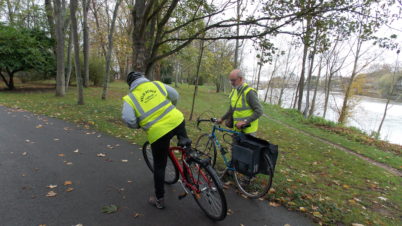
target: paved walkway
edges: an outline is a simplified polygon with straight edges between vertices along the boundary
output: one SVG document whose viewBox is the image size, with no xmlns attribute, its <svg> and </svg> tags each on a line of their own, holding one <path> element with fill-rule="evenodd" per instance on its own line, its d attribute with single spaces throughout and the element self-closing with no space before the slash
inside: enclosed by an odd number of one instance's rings
<svg viewBox="0 0 402 226">
<path fill-rule="evenodd" d="M 226 190 L 227 201 L 231 214 L 222 222 L 213 222 L 208 219 L 190 196 L 182 200 L 177 199 L 178 194 L 183 193 L 179 184 L 167 186 L 166 193 L 167 208 L 161 211 L 150 206 L 147 202 L 148 196 L 153 193 L 153 183 L 151 174 L 142 158 L 139 147 L 124 141 L 93 131 L 83 129 L 73 124 L 59 120 L 0 106 L 0 225 L 15 226 L 44 224 L 48 226 L 57 225 L 133 225 L 244 225 L 312 225 L 312 221 L 299 213 L 289 211 L 282 207 L 270 207 L 266 201 L 244 199 L 232 190 Z M 113 214 L 101 213 L 101 207 L 111 204 L 119 206 L 119 210 Z M 58 187 L 49 188 L 50 184 Z"/>
</svg>

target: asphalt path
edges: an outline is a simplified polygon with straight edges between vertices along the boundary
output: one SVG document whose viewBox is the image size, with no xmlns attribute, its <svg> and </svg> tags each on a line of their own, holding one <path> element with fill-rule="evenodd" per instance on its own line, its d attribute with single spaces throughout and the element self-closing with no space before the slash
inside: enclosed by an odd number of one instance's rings
<svg viewBox="0 0 402 226">
<path fill-rule="evenodd" d="M 140 147 L 125 141 L 60 120 L 0 106 L 0 225 L 10 226 L 41 225 L 51 226 L 56 225 L 166 225 L 242 225 L 246 226 L 257 225 L 313 225 L 312 221 L 300 213 L 289 211 L 283 207 L 271 207 L 267 201 L 245 199 L 237 194 L 232 188 L 225 190 L 229 213 L 224 221 L 216 222 L 209 220 L 190 195 L 179 201 L 177 196 L 183 192 L 179 184 L 167 186 L 165 195 L 166 209 L 158 210 L 147 203 L 148 197 L 153 194 L 153 184 L 152 175 L 142 158 Z M 119 207 L 117 212 L 110 214 L 102 213 L 102 207 L 112 204 Z"/>
</svg>

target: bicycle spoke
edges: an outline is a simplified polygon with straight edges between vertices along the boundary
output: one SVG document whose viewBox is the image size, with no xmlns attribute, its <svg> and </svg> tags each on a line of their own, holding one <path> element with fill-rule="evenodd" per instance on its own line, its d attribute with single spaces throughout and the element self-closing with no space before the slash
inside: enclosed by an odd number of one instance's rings
<svg viewBox="0 0 402 226">
<path fill-rule="evenodd" d="M 215 220 L 222 220 L 226 215 L 227 208 L 226 205 L 226 200 L 223 193 L 222 188 L 219 188 L 216 184 L 218 180 L 215 174 L 215 179 L 211 177 L 211 172 L 205 168 L 195 163 L 190 164 L 190 169 L 193 176 L 193 181 L 194 185 L 198 188 L 198 193 L 194 195 L 195 200 L 204 212 L 211 218 Z M 209 169 L 212 170 L 212 168 Z"/>
</svg>

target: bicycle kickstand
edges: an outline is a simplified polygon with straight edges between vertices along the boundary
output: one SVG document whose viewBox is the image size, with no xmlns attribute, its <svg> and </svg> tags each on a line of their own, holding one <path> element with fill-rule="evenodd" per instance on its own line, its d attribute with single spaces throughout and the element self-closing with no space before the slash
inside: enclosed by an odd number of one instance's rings
<svg viewBox="0 0 402 226">
<path fill-rule="evenodd" d="M 188 192 L 183 183 L 180 179 L 179 182 L 181 185 L 184 191 L 183 193 L 178 196 L 179 201 L 180 200 L 186 197 L 189 192 Z"/>
</svg>

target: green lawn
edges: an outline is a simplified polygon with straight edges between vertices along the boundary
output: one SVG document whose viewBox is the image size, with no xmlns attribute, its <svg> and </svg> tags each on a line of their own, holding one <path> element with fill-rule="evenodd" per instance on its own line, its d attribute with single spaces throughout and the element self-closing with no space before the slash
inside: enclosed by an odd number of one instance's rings
<svg viewBox="0 0 402 226">
<path fill-rule="evenodd" d="M 273 143 L 278 144 L 280 148 L 273 188 L 267 196 L 267 206 L 271 202 L 275 202 L 294 210 L 304 212 L 316 221 L 325 224 L 343 223 L 349 225 L 356 223 L 367 225 L 402 225 L 401 217 L 402 195 L 402 178 L 395 176 L 380 168 L 372 165 L 361 159 L 346 153 L 318 140 L 278 123 L 270 118 L 285 122 L 296 128 L 300 129 L 339 144 L 371 158 L 397 168 L 401 165 L 401 156 L 397 153 L 385 152 L 371 146 L 358 143 L 343 136 L 328 132 L 295 119 L 293 115 L 285 112 L 273 106 L 264 104 L 264 109 L 269 118 L 261 118 L 258 136 L 266 139 Z M 141 131 L 128 129 L 121 121 L 122 96 L 126 95 L 127 89 L 126 83 L 120 82 L 115 82 L 111 84 L 108 100 L 104 101 L 100 99 L 102 89 L 93 87 L 85 89 L 85 105 L 81 106 L 76 105 L 76 90 L 72 87 L 65 97 L 55 97 L 53 92 L 0 92 L 0 104 L 54 117 L 80 124 L 141 145 L 145 140 L 145 134 Z M 214 87 L 204 86 L 200 87 L 195 106 L 193 120 L 189 122 L 194 87 L 183 84 L 178 89 L 181 96 L 178 107 L 186 116 L 188 132 L 193 140 L 203 132 L 208 132 L 208 125 L 203 126 L 204 131 L 198 131 L 195 126 L 195 119 L 203 113 L 204 117 L 220 116 L 226 111 L 228 103 L 227 94 L 215 93 Z"/>
</svg>

